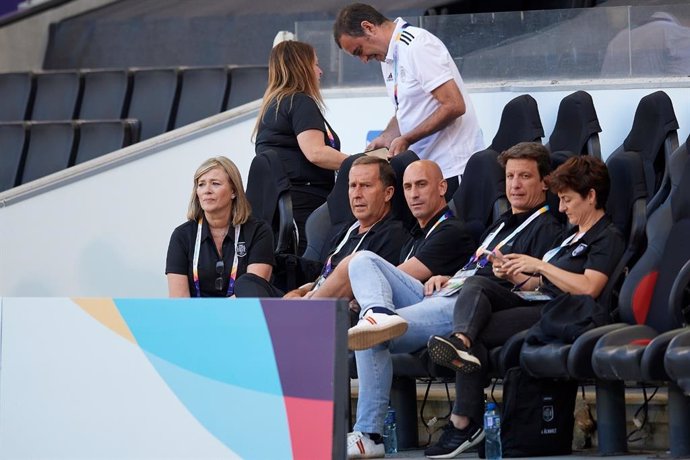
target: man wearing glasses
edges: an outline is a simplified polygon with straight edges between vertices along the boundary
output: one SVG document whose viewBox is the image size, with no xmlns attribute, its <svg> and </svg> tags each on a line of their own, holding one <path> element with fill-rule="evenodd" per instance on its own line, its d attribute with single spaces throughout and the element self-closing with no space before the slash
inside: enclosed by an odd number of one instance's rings
<svg viewBox="0 0 690 460">
<path fill-rule="evenodd" d="M 359 395 L 354 432 L 348 435 L 348 454 L 350 458 L 383 457 L 383 446 L 378 443 L 387 409 L 392 379 L 392 364 L 391 353 L 408 353 L 422 349 L 431 335 L 438 334 L 439 338 L 449 336 L 453 329 L 453 313 L 455 304 L 465 279 L 482 279 L 481 289 L 489 289 L 496 285 L 512 288 L 516 281 L 494 271 L 493 261 L 508 253 L 521 253 L 539 257 L 551 248 L 562 232 L 562 227 L 546 207 L 546 188 L 544 179 L 550 168 L 549 153 L 540 143 L 521 143 L 499 155 L 499 161 L 505 169 L 506 193 L 512 208 L 498 219 L 482 236 L 480 246 L 473 251 L 469 261 L 453 277 L 446 274 L 429 277 L 424 285 L 411 283 L 397 284 L 391 299 L 372 297 L 371 280 L 378 276 L 358 262 L 362 257 L 356 257 L 350 262 L 349 271 L 352 291 L 362 307 L 361 321 L 349 331 L 350 346 L 355 349 L 359 383 Z M 460 431 L 449 422 L 439 443 L 426 450 L 425 454 L 433 458 L 452 458 L 483 440 L 482 426 L 471 425 Z M 460 364 L 469 371 L 480 366 L 480 361 L 469 352 L 462 357 Z"/>
</svg>

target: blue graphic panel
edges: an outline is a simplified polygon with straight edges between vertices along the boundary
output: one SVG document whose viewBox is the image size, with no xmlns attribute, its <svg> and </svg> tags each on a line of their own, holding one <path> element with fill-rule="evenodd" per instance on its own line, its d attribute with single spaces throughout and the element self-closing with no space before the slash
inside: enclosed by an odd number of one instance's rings
<svg viewBox="0 0 690 460">
<path fill-rule="evenodd" d="M 245 459 L 287 459 L 292 458 L 289 427 L 283 398 L 277 395 L 262 393 L 230 385 L 189 372 L 148 353 L 149 359 L 159 373 L 180 400 L 205 428 L 236 454 Z"/>
<path fill-rule="evenodd" d="M 283 397 L 271 340 L 260 302 L 256 299 L 219 299 L 177 299 L 173 301 L 166 299 L 113 299 L 116 305 L 140 347 L 145 351 L 191 372 L 228 384 Z"/>
</svg>

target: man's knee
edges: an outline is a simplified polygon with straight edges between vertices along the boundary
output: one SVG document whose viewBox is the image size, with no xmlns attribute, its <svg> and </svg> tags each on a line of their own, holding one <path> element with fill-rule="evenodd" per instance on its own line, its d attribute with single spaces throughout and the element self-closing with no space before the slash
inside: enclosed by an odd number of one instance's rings
<svg viewBox="0 0 690 460">
<path fill-rule="evenodd" d="M 372 261 L 379 257 L 373 252 L 366 250 L 355 252 L 349 262 L 348 269 L 348 273 L 356 273 L 360 272 L 365 267 L 369 266 Z"/>
</svg>

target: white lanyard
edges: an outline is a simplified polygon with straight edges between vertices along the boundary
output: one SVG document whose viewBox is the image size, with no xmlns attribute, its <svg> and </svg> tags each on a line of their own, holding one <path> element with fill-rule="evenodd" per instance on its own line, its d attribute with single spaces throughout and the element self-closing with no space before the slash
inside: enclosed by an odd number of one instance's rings
<svg viewBox="0 0 690 460">
<path fill-rule="evenodd" d="M 198 271 L 198 266 L 202 229 L 202 221 L 201 217 L 198 221 L 198 226 L 193 256 L 193 280 L 197 297 L 201 297 L 200 285 Z M 237 276 L 238 264 L 238 253 L 237 248 L 241 225 L 236 225 L 234 228 L 235 234 L 233 263 L 230 271 L 228 284 L 227 297 L 233 295 L 234 291 L 234 283 Z"/>
</svg>

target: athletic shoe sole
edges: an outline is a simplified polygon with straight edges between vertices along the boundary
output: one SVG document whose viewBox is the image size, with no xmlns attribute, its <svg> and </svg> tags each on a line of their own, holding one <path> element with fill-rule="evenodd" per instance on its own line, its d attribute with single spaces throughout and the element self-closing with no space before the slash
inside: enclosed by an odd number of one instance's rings
<svg viewBox="0 0 690 460">
<path fill-rule="evenodd" d="M 381 325 L 377 324 L 368 324 L 365 326 L 356 325 L 348 330 L 348 346 L 350 350 L 362 350 L 371 348 L 379 344 L 398 337 L 404 334 L 408 328 L 408 322 L 404 321 L 390 323 Z"/>
<path fill-rule="evenodd" d="M 459 350 L 449 341 L 443 337 L 435 336 L 428 342 L 428 353 L 433 362 L 437 364 L 451 369 L 455 371 L 467 374 L 475 372 L 481 368 L 481 364 L 476 357 L 462 350 Z"/>
<path fill-rule="evenodd" d="M 484 439 L 484 433 L 483 429 L 479 429 L 472 437 L 464 442 L 457 448 L 451 452 L 444 454 L 426 455 L 427 458 L 436 459 L 448 459 L 453 458 L 459 455 L 472 447 L 476 445 Z"/>
</svg>

